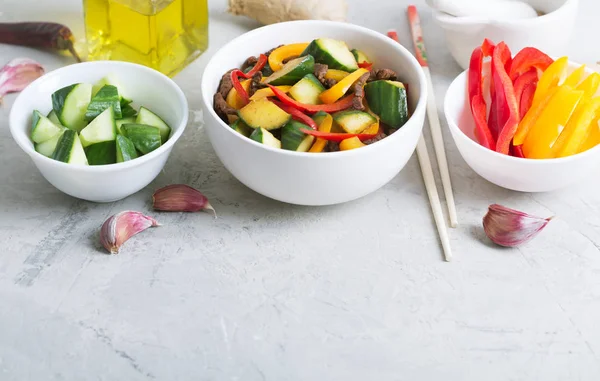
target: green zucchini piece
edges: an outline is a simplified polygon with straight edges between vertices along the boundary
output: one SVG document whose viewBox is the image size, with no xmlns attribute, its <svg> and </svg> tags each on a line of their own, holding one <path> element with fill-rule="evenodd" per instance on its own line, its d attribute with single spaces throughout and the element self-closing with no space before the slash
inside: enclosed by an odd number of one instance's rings
<svg viewBox="0 0 600 381">
<path fill-rule="evenodd" d="M 96 143 L 84 148 L 85 153 L 88 160 L 89 165 L 103 165 L 112 164 L 116 163 L 117 156 L 116 149 L 116 145 L 114 141 L 103 141 L 105 142 Z"/>
<path fill-rule="evenodd" d="M 134 145 L 132 141 L 126 137 L 121 135 L 117 135 L 116 142 L 116 159 L 118 163 L 127 161 L 132 160 L 138 157 L 138 154 Z"/>
<path fill-rule="evenodd" d="M 365 87 L 366 98 L 370 109 L 380 117 L 381 122 L 392 128 L 399 128 L 403 126 L 408 119 L 408 115 L 407 96 L 405 86 L 400 82 L 383 80 L 379 80 L 368 83 Z"/>
<path fill-rule="evenodd" d="M 121 134 L 121 126 L 124 124 L 132 124 L 136 123 L 136 118 L 134 117 L 129 117 L 125 118 L 119 119 L 115 121 L 118 135 L 119 134 Z"/>
<path fill-rule="evenodd" d="M 351 52 L 355 58 L 358 64 L 359 63 L 372 63 L 372 61 L 361 51 L 357 49 L 352 49 Z"/>
<path fill-rule="evenodd" d="M 288 150 L 300 152 L 307 152 L 314 142 L 315 138 L 302 132 L 301 129 L 309 129 L 311 128 L 303 123 L 294 120 L 292 120 L 284 126 L 281 131 L 281 148 Z"/>
<path fill-rule="evenodd" d="M 86 147 L 96 143 L 115 140 L 117 132 L 113 108 L 109 107 L 88 124 L 80 133 L 81 142 L 84 147 Z"/>
<path fill-rule="evenodd" d="M 51 110 L 46 117 L 53 123 L 56 125 L 62 125 L 56 114 L 57 113 L 53 110 Z"/>
<path fill-rule="evenodd" d="M 319 96 L 321 93 L 325 91 L 325 88 L 317 78 L 311 73 L 306 75 L 299 81 L 289 90 L 289 94 L 297 101 L 301 103 L 306 104 L 316 105 L 321 103 Z"/>
<path fill-rule="evenodd" d="M 77 83 L 58 90 L 51 95 L 53 108 L 61 125 L 78 132 L 82 130 L 87 123 L 85 119 L 85 115 L 91 98 L 92 85 L 84 83 Z"/>
<path fill-rule="evenodd" d="M 150 153 L 161 146 L 161 137 L 159 128 L 142 124 L 122 124 L 121 130 L 126 137 L 134 144 L 135 148 L 143 154 Z"/>
<path fill-rule="evenodd" d="M 232 129 L 241 134 L 247 137 L 249 137 L 253 131 L 253 129 L 252 129 L 245 124 L 241 119 L 237 119 L 237 120 L 233 122 L 230 126 Z"/>
<path fill-rule="evenodd" d="M 113 108 L 115 118 L 119 120 L 122 116 L 119 93 L 116 87 L 111 85 L 105 85 L 93 96 L 87 108 L 85 116 L 86 121 L 90 122 L 108 108 Z"/>
<path fill-rule="evenodd" d="M 120 100 L 120 104 L 122 116 L 122 118 L 136 117 L 137 115 L 137 111 L 130 105 L 132 101 L 121 97 Z"/>
<path fill-rule="evenodd" d="M 34 144 L 34 147 L 37 152 L 47 157 L 52 158 L 54 152 L 56 148 L 57 144 L 63 133 L 67 129 L 63 127 L 61 132 L 52 138 L 43 142 L 38 144 Z"/>
<path fill-rule="evenodd" d="M 354 56 L 350 51 L 346 43 L 342 41 L 329 38 L 319 38 L 311 42 L 301 55 L 301 56 L 310 55 L 314 57 L 315 62 L 328 65 L 328 69 L 334 69 L 352 72 L 358 69 L 358 65 Z"/>
<path fill-rule="evenodd" d="M 249 138 L 265 145 L 280 149 L 281 147 L 281 141 L 276 138 L 271 132 L 263 128 L 256 128 L 252 133 Z"/>
<path fill-rule="evenodd" d="M 160 130 L 161 140 L 161 144 L 163 144 L 167 141 L 169 137 L 171 132 L 171 128 L 157 115 L 148 109 L 144 107 L 140 107 L 140 109 L 135 122 L 137 124 L 143 124 L 151 126 L 156 127 Z"/>
<path fill-rule="evenodd" d="M 304 55 L 304 56 L 289 61 L 279 70 L 275 72 L 266 79 L 264 83 L 276 86 L 281 85 L 293 85 L 308 74 L 313 73 L 315 60 L 312 55 Z"/>
<path fill-rule="evenodd" d="M 333 118 L 335 122 L 343 128 L 343 130 L 349 133 L 357 134 L 363 132 L 367 128 L 378 121 L 375 117 L 368 113 L 356 110 L 346 110 L 348 111 L 343 111 L 333 114 Z"/>
<path fill-rule="evenodd" d="M 67 129 L 64 132 L 58 141 L 52 157 L 53 159 L 67 163 L 72 164 L 88 165 L 88 161 L 78 135 L 76 131 Z"/>
<path fill-rule="evenodd" d="M 277 129 L 283 126 L 291 119 L 291 115 L 287 113 L 265 98 L 254 101 L 251 102 L 238 111 L 239 118 L 248 126 L 253 129 L 262 128 L 269 130 Z"/>
<path fill-rule="evenodd" d="M 61 133 L 63 129 L 61 125 L 56 125 L 38 111 L 34 109 L 32 119 L 31 138 L 34 143 L 41 143 L 50 139 Z"/>
</svg>

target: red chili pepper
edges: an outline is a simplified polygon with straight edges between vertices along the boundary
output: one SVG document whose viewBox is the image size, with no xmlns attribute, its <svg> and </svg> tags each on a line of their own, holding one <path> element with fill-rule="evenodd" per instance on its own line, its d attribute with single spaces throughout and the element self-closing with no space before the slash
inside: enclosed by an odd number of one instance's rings
<svg viewBox="0 0 600 381">
<path fill-rule="evenodd" d="M 240 76 L 244 77 L 246 75 L 240 70 L 235 70 L 231 72 L 231 80 L 234 87 L 240 97 L 243 101 L 245 105 L 249 103 L 249 96 L 247 92 L 243 87 L 240 82 L 238 77 Z"/>
<path fill-rule="evenodd" d="M 482 70 L 483 64 L 483 51 L 482 47 L 477 47 L 473 52 L 471 57 L 468 75 L 468 83 L 470 104 L 476 127 L 475 132 L 480 144 L 487 148 L 494 150 L 495 148 L 495 142 L 486 120 L 486 105 L 483 96 Z"/>
<path fill-rule="evenodd" d="M 525 88 L 522 93 L 520 100 L 519 107 L 519 111 L 520 119 L 522 119 L 532 106 L 533 100 L 537 87 L 537 83 L 529 83 Z"/>
<path fill-rule="evenodd" d="M 544 53 L 537 49 L 532 47 L 526 47 L 517 54 L 512 61 L 509 73 L 511 80 L 515 81 L 518 77 L 533 68 L 544 71 L 555 61 Z"/>
<path fill-rule="evenodd" d="M 281 102 L 274 100 L 270 101 L 275 104 L 284 111 L 291 115 L 294 119 L 307 125 L 316 130 L 319 129 L 315 121 L 301 111 L 293 107 L 285 105 Z"/>
<path fill-rule="evenodd" d="M 61 50 L 68 50 L 79 63 L 81 60 L 74 48 L 73 42 L 74 38 L 70 29 L 66 26 L 61 24 L 48 22 L 23 22 L 19 23 L 0 23 L 0 43 L 25 46 Z"/>
<path fill-rule="evenodd" d="M 274 86 L 267 84 L 267 85 L 273 92 L 278 99 L 284 104 L 295 108 L 302 111 L 310 113 L 316 113 L 320 111 L 331 113 L 344 110 L 349 108 L 352 106 L 354 95 L 352 94 L 349 95 L 336 102 L 330 104 L 314 105 L 309 105 L 298 102 L 289 96 L 281 90 Z"/>
<path fill-rule="evenodd" d="M 245 78 L 248 79 L 250 78 L 263 69 L 266 64 L 268 60 L 267 56 L 261 53 L 257 62 L 253 68 L 247 73 L 243 73 Z"/>
<path fill-rule="evenodd" d="M 507 45 L 503 41 L 496 46 L 492 55 L 493 77 L 493 84 L 495 88 L 495 95 L 497 100 L 498 114 L 498 121 L 502 127 L 496 145 L 496 151 L 504 154 L 508 154 L 510 145 L 519 123 L 519 105 L 515 95 L 513 84 L 505 68 L 506 63 L 510 60 L 511 54 Z"/>
<path fill-rule="evenodd" d="M 374 138 L 377 134 L 367 134 L 363 133 L 359 134 L 345 133 L 329 133 L 320 131 L 304 129 L 300 129 L 303 133 L 310 135 L 330 141 L 340 142 L 343 140 L 354 137 L 358 137 L 361 141 L 370 139 Z"/>
<path fill-rule="evenodd" d="M 372 63 L 362 62 L 363 63 L 358 63 L 358 67 L 366 69 L 370 71 L 372 70 L 373 65 Z"/>
</svg>

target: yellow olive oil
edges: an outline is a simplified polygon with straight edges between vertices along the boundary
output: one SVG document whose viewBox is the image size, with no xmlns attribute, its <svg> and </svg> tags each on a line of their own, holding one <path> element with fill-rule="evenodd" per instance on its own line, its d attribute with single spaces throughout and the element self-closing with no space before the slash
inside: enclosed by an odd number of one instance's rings
<svg viewBox="0 0 600 381">
<path fill-rule="evenodd" d="M 117 60 L 138 63 L 155 69 L 169 76 L 173 76 L 208 48 L 208 13 L 207 0 L 84 0 L 85 25 L 89 60 Z"/>
</svg>

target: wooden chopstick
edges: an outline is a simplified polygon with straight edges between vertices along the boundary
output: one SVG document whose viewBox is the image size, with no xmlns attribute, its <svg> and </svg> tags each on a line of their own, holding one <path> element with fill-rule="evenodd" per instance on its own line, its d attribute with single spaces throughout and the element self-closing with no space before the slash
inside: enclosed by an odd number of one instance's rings
<svg viewBox="0 0 600 381">
<path fill-rule="evenodd" d="M 442 246 L 445 260 L 449 262 L 452 258 L 452 254 L 441 204 L 437 190 L 437 189 L 427 147 L 423 135 L 421 135 L 418 142 L 416 151 L 429 200 L 436 225 Z M 400 43 L 396 30 L 390 30 L 387 34 L 389 37 Z"/>
<path fill-rule="evenodd" d="M 458 224 L 458 220 L 449 171 L 444 145 L 444 142 L 437 109 L 432 79 L 428 64 L 428 60 L 423 38 L 419 15 L 417 9 L 414 5 L 410 5 L 407 10 L 416 57 L 423 69 L 428 82 L 427 114 L 437 159 L 443 187 L 449 214 L 450 226 L 455 228 Z"/>
</svg>

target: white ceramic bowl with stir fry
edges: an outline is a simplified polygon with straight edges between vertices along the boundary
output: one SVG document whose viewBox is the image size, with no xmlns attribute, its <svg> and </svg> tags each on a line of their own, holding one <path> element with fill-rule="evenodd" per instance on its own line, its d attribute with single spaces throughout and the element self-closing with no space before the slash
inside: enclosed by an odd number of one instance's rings
<svg viewBox="0 0 600 381">
<path fill-rule="evenodd" d="M 346 202 L 365 196 L 375 191 L 393 179 L 405 165 L 414 151 L 423 128 L 426 103 L 426 84 L 423 72 L 417 61 L 408 50 L 383 34 L 352 24 L 313 20 L 288 22 L 265 26 L 242 35 L 221 48 L 212 58 L 205 69 L 202 80 L 202 88 L 204 115 L 208 135 L 216 153 L 226 168 L 241 182 L 255 191 L 267 197 L 284 202 L 302 205 L 328 205 Z M 233 68 L 239 68 L 248 56 L 256 56 L 282 44 L 309 42 L 322 36 L 345 41 L 349 47 L 361 50 L 370 58 L 376 69 L 387 68 L 397 72 L 400 81 L 408 85 L 408 107 L 410 118 L 399 130 L 379 141 L 360 148 L 346 151 L 315 153 L 290 151 L 271 147 L 252 140 L 235 131 L 220 118 L 213 108 L 213 97 L 225 72 Z"/>
</svg>

